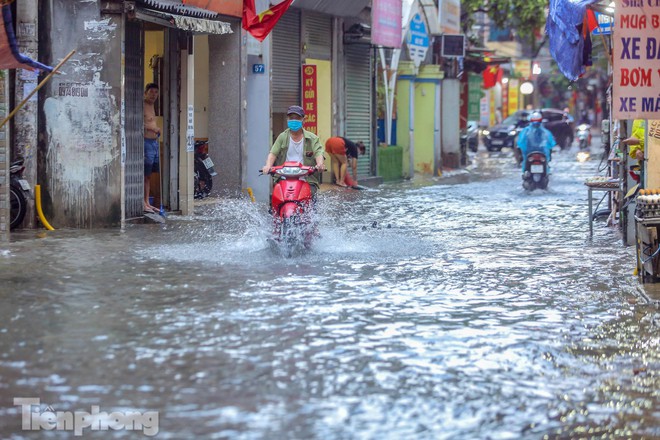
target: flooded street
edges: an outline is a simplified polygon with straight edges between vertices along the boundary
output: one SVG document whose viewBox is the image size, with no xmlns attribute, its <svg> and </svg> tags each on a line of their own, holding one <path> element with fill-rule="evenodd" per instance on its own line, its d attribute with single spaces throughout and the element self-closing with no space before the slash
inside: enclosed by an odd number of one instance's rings
<svg viewBox="0 0 660 440">
<path fill-rule="evenodd" d="M 571 151 L 555 155 L 549 190 L 525 193 L 511 153 L 489 155 L 480 149 L 468 184 L 395 183 L 364 191 L 323 193 L 319 204 L 321 237 L 309 252 L 286 260 L 267 245 L 270 228 L 266 207 L 243 200 L 225 200 L 199 207 L 194 218 L 169 217 L 166 225 L 129 225 L 125 230 L 28 232 L 12 233 L 12 242 L 0 244 L 0 438 L 73 438 L 72 431 L 21 431 L 21 407 L 13 404 L 14 397 L 39 397 L 42 411 L 88 411 L 96 404 L 104 411 L 158 411 L 158 438 L 317 439 L 492 439 L 608 437 L 660 438 L 660 335 L 658 311 L 639 296 L 640 287 L 634 275 L 634 249 L 623 247 L 617 230 L 596 222 L 593 239 L 589 239 L 585 178 L 597 174 L 598 159 L 579 164 Z M 118 438 L 142 435 L 120 429 L 111 433 Z M 109 433 L 86 431 L 96 439 Z"/>
</svg>

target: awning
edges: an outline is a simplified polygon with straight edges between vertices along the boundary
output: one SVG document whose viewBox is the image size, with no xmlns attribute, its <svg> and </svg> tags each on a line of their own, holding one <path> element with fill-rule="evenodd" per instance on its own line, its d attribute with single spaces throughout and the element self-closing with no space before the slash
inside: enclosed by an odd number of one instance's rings
<svg viewBox="0 0 660 440">
<path fill-rule="evenodd" d="M 222 34 L 233 33 L 229 23 L 184 16 L 178 15 L 173 15 L 176 27 L 182 30 L 198 33 L 211 34 Z"/>
<path fill-rule="evenodd" d="M 495 56 L 492 50 L 490 50 L 472 48 L 467 50 L 466 51 L 466 55 L 464 59 L 464 69 L 471 72 L 478 73 L 482 73 L 487 67 L 492 66 L 506 64 L 512 62 L 510 57 Z"/>
<path fill-rule="evenodd" d="M 15 36 L 12 22 L 11 5 L 2 6 L 0 21 L 0 69 L 17 69 L 21 68 L 31 70 L 52 71 L 52 67 L 40 63 L 20 53 L 18 45 Z"/>
<path fill-rule="evenodd" d="M 181 0 L 138 0 L 137 4 L 144 4 L 153 9 L 163 12 L 187 16 L 210 19 L 218 16 L 217 12 L 212 11 L 201 8 L 183 4 Z"/>
<path fill-rule="evenodd" d="M 370 5 L 370 0 L 295 0 L 291 7 L 301 9 L 313 11 L 339 17 L 358 17 L 364 8 Z"/>
<path fill-rule="evenodd" d="M 175 28 L 190 32 L 202 34 L 224 34 L 233 33 L 230 23 L 184 15 L 145 8 L 137 7 L 135 11 L 135 18 L 146 21 L 155 23 L 163 26 Z M 143 0 L 149 2 L 164 1 L 162 0 Z"/>
</svg>

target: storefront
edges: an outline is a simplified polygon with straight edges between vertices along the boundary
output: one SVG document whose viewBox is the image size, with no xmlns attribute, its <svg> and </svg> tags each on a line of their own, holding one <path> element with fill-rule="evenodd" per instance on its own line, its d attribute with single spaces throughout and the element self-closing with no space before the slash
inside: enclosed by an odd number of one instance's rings
<svg viewBox="0 0 660 440">
<path fill-rule="evenodd" d="M 49 30 L 42 39 L 52 62 L 60 59 L 74 47 L 77 51 L 66 70 L 67 75 L 58 77 L 45 87 L 40 108 L 40 125 L 45 136 L 39 146 L 39 181 L 43 182 L 44 209 L 51 222 L 59 227 L 83 228 L 117 226 L 128 220 L 142 216 L 143 184 L 143 100 L 145 83 L 154 82 L 159 85 L 160 97 L 155 107 L 161 129 L 161 174 L 153 176 L 151 193 L 156 197 L 155 204 L 187 214 L 192 212 L 192 146 L 188 139 L 206 137 L 219 146 L 213 153 L 219 158 L 226 157 L 226 184 L 240 190 L 241 168 L 241 70 L 244 66 L 240 38 L 240 22 L 238 18 L 220 21 L 218 13 L 185 6 L 172 0 L 143 0 L 133 3 L 86 2 L 73 4 L 63 0 L 50 0 L 43 5 L 52 21 L 43 27 Z M 192 137 L 186 132 L 189 112 L 196 121 Z"/>
<path fill-rule="evenodd" d="M 367 155 L 358 159 L 358 175 L 362 177 L 373 176 L 375 168 L 371 150 L 374 129 L 373 104 L 373 59 L 369 44 L 344 44 L 344 33 L 347 27 L 344 17 L 358 17 L 368 2 L 327 1 L 313 2 L 302 0 L 295 2 L 290 10 L 280 19 L 272 34 L 272 134 L 273 138 L 286 128 L 286 109 L 293 104 L 306 105 L 314 114 L 314 118 L 309 118 L 306 128 L 316 132 L 323 143 L 331 136 L 345 136 L 355 141 L 362 140 L 367 147 Z M 307 71 L 316 79 L 303 83 L 303 69 L 307 65 Z M 325 172 L 323 182 L 331 182 L 331 172 Z M 299 54 L 291 48 L 301 47 Z"/>
</svg>

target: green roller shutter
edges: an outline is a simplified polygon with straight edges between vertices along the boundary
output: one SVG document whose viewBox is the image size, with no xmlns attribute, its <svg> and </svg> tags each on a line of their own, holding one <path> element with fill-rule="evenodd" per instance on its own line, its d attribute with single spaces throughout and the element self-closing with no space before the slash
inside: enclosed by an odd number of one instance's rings
<svg viewBox="0 0 660 440">
<path fill-rule="evenodd" d="M 373 144 L 372 140 L 373 128 L 372 61 L 370 46 L 362 44 L 344 45 L 345 55 L 346 123 L 346 137 L 356 142 L 363 141 L 366 147 L 366 154 L 358 158 L 358 176 L 374 176 L 372 150 Z"/>
<path fill-rule="evenodd" d="M 125 218 L 129 219 L 142 216 L 143 212 L 144 186 L 144 113 L 143 109 L 144 99 L 144 70 L 143 65 L 144 35 L 141 21 L 126 20 L 125 38 L 128 43 L 125 46 L 125 86 L 124 137 L 125 150 L 123 159 L 125 164 Z"/>
<path fill-rule="evenodd" d="M 300 95 L 301 85 L 301 59 L 300 10 L 290 9 L 279 20 L 272 33 L 272 113 L 285 113 L 288 107 L 292 105 L 300 105 L 301 101 Z"/>
</svg>

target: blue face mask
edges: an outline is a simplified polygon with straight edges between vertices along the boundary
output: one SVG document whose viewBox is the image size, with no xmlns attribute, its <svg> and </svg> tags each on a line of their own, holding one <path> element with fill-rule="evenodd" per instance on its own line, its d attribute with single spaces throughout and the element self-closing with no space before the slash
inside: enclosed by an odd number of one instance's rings
<svg viewBox="0 0 660 440">
<path fill-rule="evenodd" d="M 539 122 L 532 122 L 532 127 L 537 128 L 542 124 Z"/>
<path fill-rule="evenodd" d="M 288 120 L 287 125 L 288 123 L 288 128 L 293 131 L 297 131 L 301 129 L 302 129 L 303 124 L 302 121 L 298 120 Z"/>
</svg>

